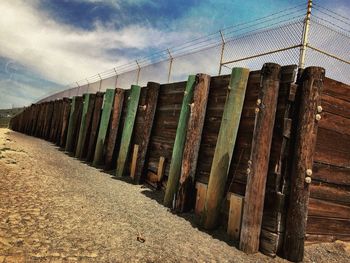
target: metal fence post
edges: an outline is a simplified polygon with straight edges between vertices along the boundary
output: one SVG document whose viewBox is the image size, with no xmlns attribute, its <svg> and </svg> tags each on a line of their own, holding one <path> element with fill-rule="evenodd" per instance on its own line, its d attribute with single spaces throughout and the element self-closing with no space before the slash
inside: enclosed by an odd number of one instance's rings
<svg viewBox="0 0 350 263">
<path fill-rule="evenodd" d="M 88 80 L 89 79 L 86 79 L 87 83 L 88 84 L 86 93 L 90 92 L 89 91 L 89 88 L 90 84 Z"/>
<path fill-rule="evenodd" d="M 116 74 L 115 88 L 117 88 L 118 76 L 118 72 L 117 74 L 116 68 L 113 68 Z"/>
<path fill-rule="evenodd" d="M 138 69 L 137 76 L 136 85 L 138 85 L 139 81 L 140 74 L 141 68 L 138 62 L 138 60 L 136 60 L 136 62 Z"/>
<path fill-rule="evenodd" d="M 223 61 L 223 57 L 225 45 L 226 44 L 225 41 L 224 36 L 222 30 L 219 31 L 221 37 L 222 43 L 221 52 L 220 61 L 219 72 L 218 74 L 220 77 L 222 68 Z"/>
<path fill-rule="evenodd" d="M 76 82 L 76 83 L 78 87 L 76 96 L 79 96 L 80 86 L 78 82 Z"/>
<path fill-rule="evenodd" d="M 167 50 L 169 57 L 170 61 L 169 59 L 170 64 L 169 62 L 168 80 L 168 83 L 170 83 L 171 71 L 172 71 L 173 57 L 171 54 L 170 50 L 168 48 Z"/>
<path fill-rule="evenodd" d="M 100 93 L 102 83 L 102 79 L 99 73 L 98 74 L 98 75 L 100 79 L 99 91 Z"/>
<path fill-rule="evenodd" d="M 306 51 L 308 44 L 308 38 L 310 26 L 310 21 L 312 5 L 312 0 L 308 0 L 307 11 L 306 16 L 304 20 L 304 24 L 303 31 L 302 40 L 300 49 L 299 64 L 299 68 L 303 68 L 302 69 L 305 67 L 305 61 Z"/>
</svg>

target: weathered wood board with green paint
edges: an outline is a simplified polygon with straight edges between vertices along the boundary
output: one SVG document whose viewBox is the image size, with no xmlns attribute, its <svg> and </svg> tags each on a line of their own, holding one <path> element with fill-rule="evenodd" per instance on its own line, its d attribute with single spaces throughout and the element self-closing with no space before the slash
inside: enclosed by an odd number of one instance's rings
<svg viewBox="0 0 350 263">
<path fill-rule="evenodd" d="M 74 141 L 76 137 L 76 135 L 75 131 L 77 130 L 77 126 L 80 126 L 77 122 L 79 118 L 79 104 L 81 104 L 82 98 L 83 97 L 80 97 L 74 96 L 72 100 L 70 115 L 68 125 L 67 137 L 66 142 L 65 150 L 69 152 L 70 152 L 74 151 L 74 147 L 75 143 Z"/>
<path fill-rule="evenodd" d="M 209 229 L 216 227 L 221 203 L 224 196 L 224 192 L 230 165 L 235 144 L 241 116 L 249 74 L 249 70 L 244 68 L 233 68 L 225 104 L 217 142 L 211 168 L 207 192 L 204 209 L 201 219 L 201 223 L 204 228 Z"/>
<path fill-rule="evenodd" d="M 91 121 L 94 106 L 95 94 L 85 94 L 83 95 L 84 99 L 84 103 L 81 122 L 80 127 L 79 135 L 75 155 L 77 158 L 81 158 L 83 156 L 85 145 L 86 147 L 86 140 L 88 137 L 88 131 Z"/>
<path fill-rule="evenodd" d="M 127 107 L 127 112 L 124 124 L 121 141 L 116 167 L 116 177 L 122 177 L 124 172 L 126 162 L 129 151 L 133 129 L 139 101 L 141 91 L 141 87 L 136 85 L 132 85 L 131 88 L 130 94 L 128 98 Z"/>
<path fill-rule="evenodd" d="M 168 207 L 172 207 L 173 202 L 175 194 L 176 194 L 180 176 L 182 161 L 183 152 L 185 143 L 188 121 L 190 114 L 190 104 L 192 100 L 193 96 L 193 92 L 196 80 L 196 75 L 190 75 L 186 84 L 186 88 L 184 94 L 180 115 L 177 128 L 170 166 L 169 174 L 164 200 L 164 205 Z"/>
<path fill-rule="evenodd" d="M 107 89 L 105 95 L 104 99 L 104 103 L 102 113 L 101 120 L 98 133 L 95 151 L 94 155 L 93 164 L 95 166 L 101 164 L 101 163 L 103 159 L 103 150 L 105 143 L 107 132 L 112 110 L 115 93 L 115 89 Z"/>
</svg>

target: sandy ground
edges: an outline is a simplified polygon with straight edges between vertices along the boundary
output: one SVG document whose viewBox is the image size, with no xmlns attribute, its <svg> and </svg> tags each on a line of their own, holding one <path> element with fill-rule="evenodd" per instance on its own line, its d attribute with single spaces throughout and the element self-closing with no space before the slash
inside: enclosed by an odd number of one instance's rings
<svg viewBox="0 0 350 263">
<path fill-rule="evenodd" d="M 192 216 L 180 217 L 171 213 L 159 203 L 160 195 L 147 188 L 112 179 L 111 176 L 70 157 L 48 142 L 4 129 L 0 129 L 0 262 L 130 262 L 287 262 L 279 258 L 272 259 L 261 254 L 247 255 L 238 250 L 223 238 L 219 239 L 220 231 L 213 236 L 197 229 L 191 222 Z M 350 262 L 349 246 L 345 243 L 337 242 L 337 243 L 306 246 L 305 262 Z M 145 238 L 144 244 L 137 240 L 138 234 Z"/>
</svg>

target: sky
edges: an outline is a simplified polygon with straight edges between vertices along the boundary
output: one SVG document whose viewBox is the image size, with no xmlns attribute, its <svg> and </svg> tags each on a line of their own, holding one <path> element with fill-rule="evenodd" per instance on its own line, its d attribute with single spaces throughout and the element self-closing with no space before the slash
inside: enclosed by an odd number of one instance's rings
<svg viewBox="0 0 350 263">
<path fill-rule="evenodd" d="M 173 1 L 165 0 L 10 0 L 0 0 L 0 7 L 1 12 L 0 21 L 0 109 L 30 105 L 47 94 L 62 89 L 68 84 L 85 78 L 160 50 L 176 46 L 191 39 L 217 31 L 221 28 L 257 18 L 306 2 L 305 0 L 180 0 Z M 347 17 L 350 12 L 350 2 L 346 0 L 318 0 L 316 2 Z"/>
</svg>

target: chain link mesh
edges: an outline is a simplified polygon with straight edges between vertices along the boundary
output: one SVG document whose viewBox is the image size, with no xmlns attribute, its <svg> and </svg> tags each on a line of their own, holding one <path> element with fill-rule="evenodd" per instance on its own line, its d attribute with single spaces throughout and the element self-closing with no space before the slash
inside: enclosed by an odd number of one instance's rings
<svg viewBox="0 0 350 263">
<path fill-rule="evenodd" d="M 165 83 L 185 80 L 189 74 L 204 73 L 211 75 L 224 74 L 229 74 L 233 67 L 246 67 L 252 70 L 260 69 L 265 62 L 273 62 L 281 65 L 298 64 L 302 42 L 306 9 L 304 2 L 287 10 L 283 10 L 274 14 L 251 21 L 232 26 L 206 36 L 197 38 L 169 50 L 162 50 L 150 56 L 128 64 L 96 75 L 90 78 L 71 85 L 69 89 L 56 93 L 41 100 L 40 102 L 45 101 L 91 93 L 117 87 L 127 89 L 133 84 L 144 86 L 150 81 Z M 314 5 L 310 23 L 309 39 L 307 45 L 305 61 L 305 66 L 320 66 L 325 68 L 327 76 L 350 85 L 350 19 L 321 6 L 316 1 Z"/>
</svg>

